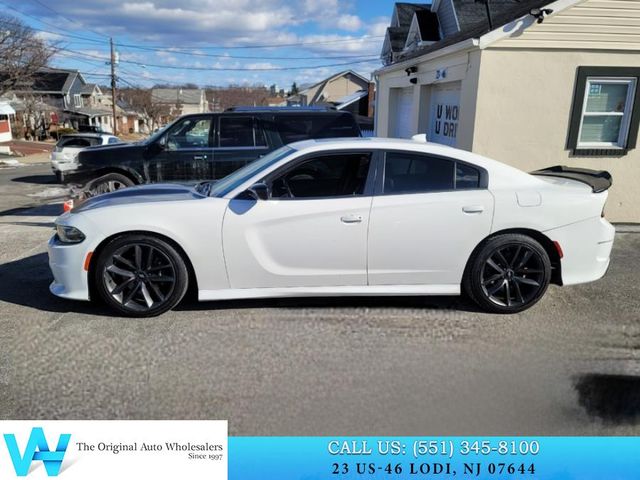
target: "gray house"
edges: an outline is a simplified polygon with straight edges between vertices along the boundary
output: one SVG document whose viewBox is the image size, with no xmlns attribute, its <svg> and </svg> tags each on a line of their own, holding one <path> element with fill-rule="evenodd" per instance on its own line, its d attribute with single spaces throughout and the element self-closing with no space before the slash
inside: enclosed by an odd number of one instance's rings
<svg viewBox="0 0 640 480">
<path fill-rule="evenodd" d="M 52 130 L 56 127 L 64 127 L 77 128 L 83 125 L 101 126 L 104 131 L 111 131 L 112 115 L 108 108 L 100 104 L 100 89 L 94 84 L 87 84 L 81 73 L 75 70 L 44 68 L 28 80 L 17 85 L 10 95 L 17 112 L 22 112 L 24 128 L 34 128 L 38 130 Z"/>
</svg>

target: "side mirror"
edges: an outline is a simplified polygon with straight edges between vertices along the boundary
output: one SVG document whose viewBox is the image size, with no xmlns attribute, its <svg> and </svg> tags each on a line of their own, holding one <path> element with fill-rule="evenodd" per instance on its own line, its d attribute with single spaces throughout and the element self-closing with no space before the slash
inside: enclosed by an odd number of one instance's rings
<svg viewBox="0 0 640 480">
<path fill-rule="evenodd" d="M 269 189 L 267 185 L 262 182 L 258 182 L 249 187 L 246 192 L 248 196 L 256 200 L 268 200 L 269 196 Z"/>
<path fill-rule="evenodd" d="M 157 151 L 163 151 L 166 149 L 167 143 L 167 138 L 165 134 L 164 136 L 160 137 L 154 146 Z"/>
</svg>

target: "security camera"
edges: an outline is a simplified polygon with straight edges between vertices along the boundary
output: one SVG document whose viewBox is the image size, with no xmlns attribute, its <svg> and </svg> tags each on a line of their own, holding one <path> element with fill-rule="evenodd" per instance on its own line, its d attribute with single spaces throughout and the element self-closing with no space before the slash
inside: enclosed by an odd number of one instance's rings
<svg viewBox="0 0 640 480">
<path fill-rule="evenodd" d="M 544 17 L 549 15 L 554 12 L 553 11 L 552 9 L 547 9 L 534 8 L 530 10 L 529 14 L 536 18 L 537 23 L 539 24 L 543 23 L 544 19 Z"/>
<path fill-rule="evenodd" d="M 405 69 L 405 71 L 407 74 L 407 76 L 411 76 L 410 75 L 418 72 L 418 67 L 416 66 L 412 66 Z"/>
</svg>

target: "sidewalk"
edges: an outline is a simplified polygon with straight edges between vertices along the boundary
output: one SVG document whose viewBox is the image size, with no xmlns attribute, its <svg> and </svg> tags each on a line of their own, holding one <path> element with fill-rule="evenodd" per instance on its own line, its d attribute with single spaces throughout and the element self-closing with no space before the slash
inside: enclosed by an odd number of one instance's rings
<svg viewBox="0 0 640 480">
<path fill-rule="evenodd" d="M 17 165 L 30 165 L 41 164 L 50 162 L 50 152 L 41 152 L 39 153 L 33 154 L 26 156 L 6 155 L 0 154 L 0 164 Z"/>
<path fill-rule="evenodd" d="M 55 143 L 40 142 L 20 140 L 14 140 L 0 143 L 0 146 L 9 147 L 16 157 L 24 157 L 36 154 L 49 153 L 54 149 Z"/>
</svg>

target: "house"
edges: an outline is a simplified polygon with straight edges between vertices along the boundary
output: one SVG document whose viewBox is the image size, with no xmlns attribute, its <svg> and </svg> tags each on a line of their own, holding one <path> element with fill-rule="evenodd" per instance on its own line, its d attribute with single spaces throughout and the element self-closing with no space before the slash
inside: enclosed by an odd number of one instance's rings
<svg viewBox="0 0 640 480">
<path fill-rule="evenodd" d="M 166 123 L 172 119 L 182 115 L 198 113 L 203 113 L 208 111 L 208 102 L 205 94 L 205 90 L 201 89 L 165 88 L 154 88 L 151 93 L 152 99 L 152 104 L 156 107 L 165 107 L 167 112 L 161 120 L 161 123 Z"/>
<path fill-rule="evenodd" d="M 13 137 L 12 134 L 12 120 L 15 116 L 16 113 L 12 106 L 8 102 L 4 101 L 0 101 L 0 142 L 11 141 Z"/>
<path fill-rule="evenodd" d="M 402 53 L 409 38 L 415 39 L 415 28 L 414 23 L 418 23 L 416 13 L 427 13 L 438 17 L 430 11 L 430 4 L 396 3 L 392 15 L 391 24 L 386 33 L 381 55 L 381 59 L 385 65 L 392 63 L 398 54 Z M 414 31 L 409 36 L 409 30 L 414 26 Z"/>
<path fill-rule="evenodd" d="M 98 126 L 107 132 L 112 132 L 112 113 L 95 98 L 101 94 L 99 87 L 87 83 L 81 73 L 76 70 L 49 68 L 43 68 L 27 80 L 17 85 L 10 93 L 25 136 L 30 136 L 30 132 L 34 132 L 33 136 L 40 137 L 64 127 L 77 129 L 83 125 L 91 125 Z"/>
<path fill-rule="evenodd" d="M 351 70 L 341 72 L 330 77 L 300 91 L 288 99 L 288 105 L 293 106 L 310 106 L 331 104 L 335 106 L 341 103 L 344 98 L 359 91 L 368 91 L 370 83 L 368 79 Z"/>
<path fill-rule="evenodd" d="M 526 171 L 559 164 L 610 171 L 614 179 L 606 209 L 607 218 L 617 222 L 640 222 L 640 190 L 636 187 L 640 176 L 640 151 L 636 148 L 640 121 L 640 42 L 638 27 L 640 2 L 628 0 L 492 0 L 487 4 L 473 0 L 434 0 L 425 14 L 425 4 L 416 4 L 408 29 L 405 14 L 410 9 L 404 4 L 396 4 L 381 56 L 384 66 L 374 73 L 377 85 L 376 108 L 376 132 L 378 136 L 407 137 L 425 132 L 429 141 L 455 146 L 505 162 Z M 407 38 L 398 40 L 394 33 L 398 28 L 406 28 Z"/>
<path fill-rule="evenodd" d="M 150 128 L 148 115 L 141 109 L 135 108 L 123 99 L 119 98 L 116 103 L 116 123 L 118 135 L 134 134 L 141 133 L 150 133 Z M 108 111 L 113 112 L 113 102 L 111 92 L 105 93 L 101 93 L 96 99 L 101 108 L 106 108 Z"/>
</svg>

